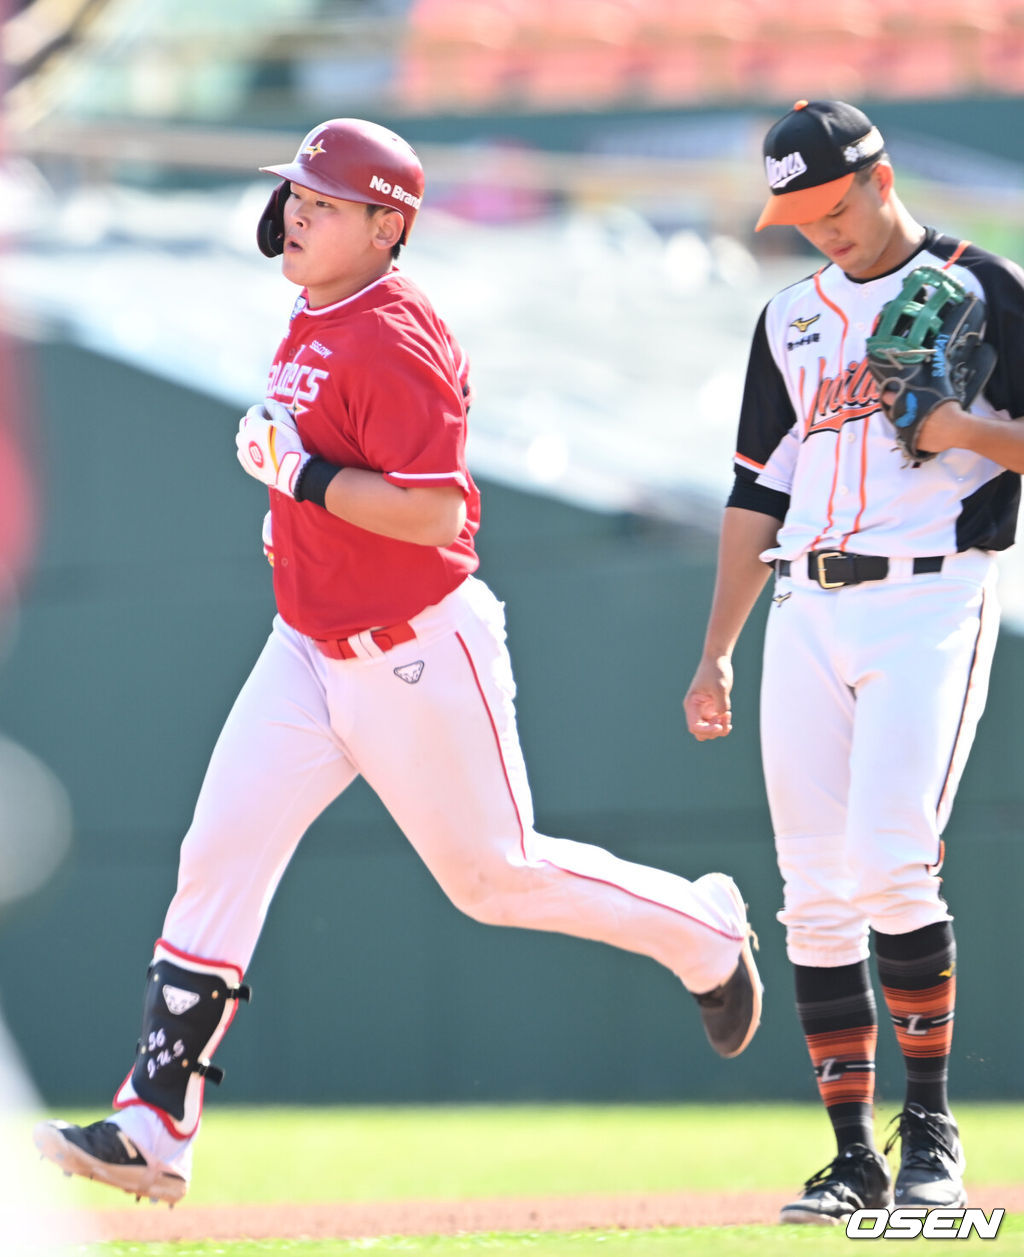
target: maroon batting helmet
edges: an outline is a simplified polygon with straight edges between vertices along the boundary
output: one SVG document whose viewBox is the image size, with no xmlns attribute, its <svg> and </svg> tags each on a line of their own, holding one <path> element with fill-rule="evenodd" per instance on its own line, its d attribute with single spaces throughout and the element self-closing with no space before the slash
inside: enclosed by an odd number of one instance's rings
<svg viewBox="0 0 1024 1257">
<path fill-rule="evenodd" d="M 283 213 L 291 182 L 332 197 L 396 209 L 403 215 L 405 225 L 400 244 L 407 241 L 424 193 L 424 173 L 418 157 L 409 144 L 389 129 L 364 119 L 330 119 L 311 130 L 302 140 L 293 162 L 259 169 L 278 175 L 283 181 L 271 196 L 258 225 L 257 238 L 261 252 L 273 258 L 283 251 Z"/>
</svg>

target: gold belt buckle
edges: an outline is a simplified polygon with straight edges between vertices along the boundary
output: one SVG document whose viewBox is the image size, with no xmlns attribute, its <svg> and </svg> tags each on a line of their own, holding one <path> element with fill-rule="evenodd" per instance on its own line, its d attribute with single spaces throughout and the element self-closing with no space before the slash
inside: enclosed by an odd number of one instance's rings
<svg viewBox="0 0 1024 1257">
<path fill-rule="evenodd" d="M 817 575 L 816 579 L 820 587 L 824 589 L 831 589 L 843 587 L 845 582 L 841 581 L 833 582 L 827 582 L 825 575 L 825 562 L 832 558 L 840 558 L 845 557 L 841 551 L 817 552 L 816 559 Z"/>
</svg>

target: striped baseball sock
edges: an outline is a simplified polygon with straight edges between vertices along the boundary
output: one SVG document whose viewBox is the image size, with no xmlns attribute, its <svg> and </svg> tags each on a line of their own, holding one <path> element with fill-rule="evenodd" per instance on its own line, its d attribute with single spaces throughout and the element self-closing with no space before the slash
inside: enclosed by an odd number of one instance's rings
<svg viewBox="0 0 1024 1257">
<path fill-rule="evenodd" d="M 873 1112 L 877 1026 L 876 1006 L 867 961 L 831 968 L 794 965 L 797 1009 L 808 1047 L 819 1090 L 835 1132 L 839 1152 L 855 1142 L 874 1148 Z"/>
<path fill-rule="evenodd" d="M 948 1113 L 947 1080 L 953 1030 L 956 986 L 955 976 L 956 948 L 952 924 L 948 919 L 902 935 L 875 934 L 875 949 L 879 979 L 905 1062 L 907 1082 L 906 1103 L 917 1103 L 930 1112 Z"/>
</svg>

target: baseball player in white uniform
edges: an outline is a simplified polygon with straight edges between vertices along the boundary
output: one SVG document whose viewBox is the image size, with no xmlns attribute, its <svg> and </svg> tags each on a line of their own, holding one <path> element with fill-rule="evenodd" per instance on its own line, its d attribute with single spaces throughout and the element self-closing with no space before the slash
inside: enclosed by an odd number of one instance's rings
<svg viewBox="0 0 1024 1257">
<path fill-rule="evenodd" d="M 516 724 L 502 605 L 475 574 L 479 497 L 464 458 L 469 389 L 465 356 L 427 299 L 394 265 L 424 196 L 423 170 L 413 149 L 390 130 L 358 119 L 333 119 L 311 130 L 290 163 L 264 168 L 279 178 L 257 230 L 259 246 L 301 290 L 270 372 L 266 398 L 243 417 L 235 440 L 242 469 L 269 488 L 270 513 L 263 543 L 271 559 L 278 613 L 267 642 L 217 741 L 181 853 L 178 885 L 152 959 L 136 1060 L 116 1094 L 113 1116 L 85 1127 L 47 1121 L 36 1129 L 37 1146 L 62 1168 L 138 1195 L 175 1202 L 186 1192 L 206 1080 L 219 1080 L 211 1059 L 247 990 L 242 980 L 277 885 L 309 824 L 360 774 L 372 786 L 452 902 L 479 922 L 567 933 L 646 955 L 669 967 L 696 998 L 706 1033 L 716 1052 L 731 1058 L 747 1047 L 760 1019 L 761 993 L 745 906 L 733 880 L 716 872 L 694 880 L 623 861 L 596 847 L 537 834 Z"/>
<path fill-rule="evenodd" d="M 768 131 L 764 151 L 771 194 L 758 225 L 791 224 L 826 258 L 822 267 L 770 300 L 754 333 L 739 425 L 734 485 L 723 520 L 717 580 L 703 654 L 684 703 L 690 730 L 699 741 L 729 734 L 733 647 L 769 574 L 776 577 L 764 648 L 761 724 L 763 765 L 782 881 L 788 954 L 794 967 L 797 1007 L 820 1092 L 836 1135 L 837 1155 L 780 1214 L 785 1222 L 838 1224 L 860 1207 L 963 1205 L 963 1153 L 946 1092 L 956 986 L 952 920 L 941 891 L 942 835 L 985 700 L 997 626 L 993 554 L 1013 543 L 1024 458 L 1024 428 L 1006 421 L 1024 413 L 1024 369 L 1019 351 L 1024 320 L 1024 274 L 1016 265 L 916 223 L 898 197 L 882 136 L 861 111 L 841 101 L 800 102 Z M 933 411 L 921 430 L 921 449 L 940 456 L 914 464 L 900 455 L 865 359 L 865 342 L 884 303 L 898 294 L 907 274 L 924 264 L 948 273 L 987 304 L 985 340 L 998 354 L 993 375 L 969 412 L 952 400 Z M 906 1064 L 906 1099 L 890 1144 L 901 1139 L 901 1160 L 894 1193 L 886 1158 L 874 1148 L 873 1091 L 877 1020 L 867 961 L 872 940 L 884 999 Z"/>
</svg>

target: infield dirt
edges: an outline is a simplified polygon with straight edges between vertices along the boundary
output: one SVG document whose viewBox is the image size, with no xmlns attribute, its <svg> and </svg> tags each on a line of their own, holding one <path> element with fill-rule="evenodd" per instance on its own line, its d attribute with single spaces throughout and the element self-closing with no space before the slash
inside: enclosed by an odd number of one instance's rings
<svg viewBox="0 0 1024 1257">
<path fill-rule="evenodd" d="M 446 1235 L 483 1232 L 567 1231 L 765 1224 L 774 1223 L 787 1194 L 773 1191 L 733 1193 L 689 1192 L 593 1196 L 479 1199 L 455 1201 L 295 1204 L 286 1203 L 219 1206 L 182 1204 L 173 1209 L 145 1204 L 67 1216 L 67 1239 L 85 1242 L 107 1241 L 162 1242 L 250 1239 L 354 1239 L 390 1235 Z M 977 1186 L 970 1191 L 970 1204 L 987 1211 L 1000 1206 L 1010 1212 L 1024 1212 L 1024 1186 Z"/>
</svg>

